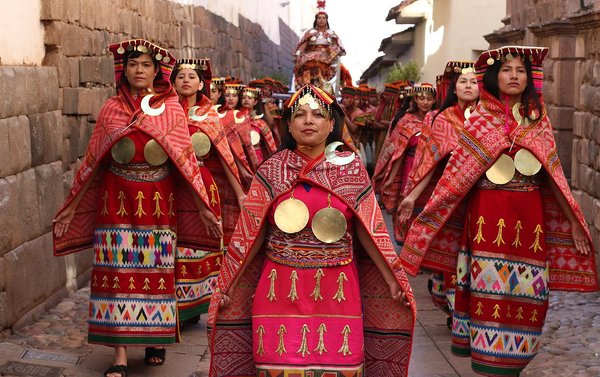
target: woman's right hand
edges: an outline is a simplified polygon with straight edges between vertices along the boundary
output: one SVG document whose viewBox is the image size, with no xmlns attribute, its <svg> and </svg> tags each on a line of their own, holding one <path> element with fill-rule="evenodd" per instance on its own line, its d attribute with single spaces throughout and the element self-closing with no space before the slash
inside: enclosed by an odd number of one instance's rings
<svg viewBox="0 0 600 377">
<path fill-rule="evenodd" d="M 73 218 L 74 218 L 76 211 L 76 206 L 74 202 L 71 202 L 64 210 L 57 215 L 53 221 L 54 225 L 54 234 L 56 238 L 60 238 L 68 229 Z"/>
<path fill-rule="evenodd" d="M 222 294 L 221 297 L 219 304 L 219 308 L 227 308 L 231 303 L 231 298 L 228 296 L 230 295 Z"/>
<path fill-rule="evenodd" d="M 409 196 L 407 196 L 401 203 L 398 208 L 398 220 L 400 224 L 404 224 L 405 223 L 409 220 L 413 213 L 414 208 L 415 200 L 413 199 Z"/>
<path fill-rule="evenodd" d="M 215 238 L 222 238 L 223 236 L 222 224 L 220 220 L 216 217 L 214 213 L 206 208 L 202 208 L 204 209 L 199 210 L 199 214 L 203 223 L 206 227 L 207 231 L 209 235 Z"/>
</svg>

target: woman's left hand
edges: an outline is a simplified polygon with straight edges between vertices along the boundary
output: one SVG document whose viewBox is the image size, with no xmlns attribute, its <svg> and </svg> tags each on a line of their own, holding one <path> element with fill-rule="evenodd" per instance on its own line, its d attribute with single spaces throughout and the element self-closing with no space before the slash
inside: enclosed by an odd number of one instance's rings
<svg viewBox="0 0 600 377">
<path fill-rule="evenodd" d="M 204 209 L 199 210 L 200 217 L 206 228 L 209 234 L 210 235 L 216 238 L 222 238 L 223 236 L 222 223 L 217 218 L 213 212 L 209 210 L 204 208 Z"/>
<path fill-rule="evenodd" d="M 403 304 L 408 307 L 411 305 L 407 298 L 406 293 L 402 291 L 399 285 L 396 281 L 391 282 L 393 283 L 388 283 L 389 288 L 390 290 L 390 294 L 393 300 L 401 302 Z"/>
<path fill-rule="evenodd" d="M 585 232 L 578 221 L 574 221 L 571 225 L 572 229 L 572 236 L 574 240 L 577 251 L 581 254 L 585 255 L 589 255 L 590 251 L 590 245 L 585 233 Z"/>
</svg>

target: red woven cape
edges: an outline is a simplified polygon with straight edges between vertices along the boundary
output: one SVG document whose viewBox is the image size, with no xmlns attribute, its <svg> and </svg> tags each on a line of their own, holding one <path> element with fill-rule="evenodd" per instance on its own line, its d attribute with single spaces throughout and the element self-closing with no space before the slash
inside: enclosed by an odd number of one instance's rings
<svg viewBox="0 0 600 377">
<path fill-rule="evenodd" d="M 398 123 L 394 131 L 394 135 L 389 136 L 391 140 L 390 145 L 391 151 L 382 151 L 382 155 L 386 152 L 386 156 L 380 156 L 380 160 L 390 155 L 389 159 L 383 168 L 383 173 L 376 170 L 373 176 L 379 179 L 378 175 L 382 174 L 381 183 L 381 200 L 385 207 L 388 211 L 395 212 L 402 198 L 402 194 L 400 191 L 402 173 L 398 171 L 395 177 L 390 176 L 392 171 L 392 167 L 396 161 L 404 159 L 407 146 L 410 138 L 420 132 L 423 124 L 423 120 L 413 113 L 407 113 Z"/>
<path fill-rule="evenodd" d="M 407 236 L 401 256 L 405 268 L 412 275 L 416 274 L 425 254 L 454 211 L 461 206 L 466 205 L 466 196 L 481 176 L 496 160 L 502 152 L 511 147 L 511 141 L 505 133 L 504 127 L 506 123 L 503 105 L 486 91 L 482 89 L 479 103 L 475 111 L 466 123 L 454 154 L 450 158 L 442 176 L 426 207 L 413 223 Z M 549 188 L 540 186 L 544 207 L 547 250 L 550 263 L 550 289 L 562 290 L 591 291 L 599 290 L 595 268 L 594 251 L 587 256 L 581 255 L 576 251 L 569 222 Z M 538 120 L 526 126 L 519 126 L 514 134 L 515 144 L 530 150 L 542 164 L 548 178 L 554 181 L 569 204 L 586 233 L 589 243 L 593 245 L 583 215 L 570 190 L 558 157 L 551 124 L 543 107 L 543 112 Z M 445 271 L 455 274 L 456 260 L 451 264 L 447 265 Z M 515 126 L 515 120 L 509 115 L 509 126 Z M 447 250 L 456 255 L 459 250 Z"/>
<path fill-rule="evenodd" d="M 415 164 L 409 175 L 408 181 L 405 189 L 404 196 L 408 195 L 421 181 L 430 171 L 436 167 L 438 163 L 448 157 L 455 148 L 457 143 L 459 133 L 463 126 L 465 119 L 458 104 L 446 109 L 436 117 L 431 125 L 431 120 L 436 113 L 430 112 L 424 120 L 424 124 L 415 154 Z"/>
<path fill-rule="evenodd" d="M 211 152 L 203 162 L 213 177 L 218 188 L 218 194 L 220 198 L 221 215 L 224 233 L 223 242 L 227 243 L 235 225 L 239 212 L 237 197 L 229 181 L 221 163 L 221 160 L 241 185 L 239 173 L 220 119 L 209 98 L 204 96 L 195 104 L 197 116 L 207 117 L 199 122 L 188 117 L 188 125 L 192 134 L 199 130 L 209 137 L 211 144 Z M 204 244 L 211 238 L 203 225 L 199 230 L 196 224 L 197 219 L 189 212 L 178 210 L 178 237 L 198 241 L 196 244 L 186 245 L 192 247 Z M 194 204 L 193 192 L 186 188 L 180 196 L 180 202 L 187 202 L 185 208 Z M 188 113 L 187 101 L 183 101 L 184 112 Z M 210 188 L 206 188 L 207 194 L 212 195 Z M 213 239 L 217 244 L 221 240 Z"/>
<path fill-rule="evenodd" d="M 117 141 L 135 130 L 144 132 L 156 140 L 165 151 L 183 179 L 190 184 L 204 202 L 208 204 L 208 198 L 199 173 L 197 161 L 193 149 L 184 112 L 173 89 L 169 84 L 165 91 L 151 99 L 151 107 L 156 108 L 164 104 L 166 109 L 159 116 L 148 116 L 139 109 L 134 112 L 126 88 L 120 87 L 117 95 L 107 100 L 100 112 L 96 125 L 90 139 L 85 156 L 77 172 L 69 194 L 59 214 L 69 205 L 96 170 L 101 168 L 101 161 Z M 54 238 L 54 255 L 64 255 L 83 250 L 92 246 L 98 204 L 101 200 L 100 187 L 102 176 L 98 173 L 78 205 L 76 213 L 66 233 L 59 239 Z M 204 226 L 198 215 L 197 226 Z"/>
<path fill-rule="evenodd" d="M 297 154 L 287 149 L 275 154 L 261 165 L 249 191 L 218 280 L 218 288 L 212 299 L 209 310 L 209 344 L 211 351 L 210 376 L 256 376 L 253 355 L 251 322 L 252 298 L 259 278 L 264 257 L 260 252 L 246 268 L 231 296 L 231 304 L 226 308 L 218 309 L 222 295 L 236 278 L 270 212 L 272 203 L 280 196 L 290 191 L 295 183 L 301 180 L 322 188 L 332 193 L 354 210 L 355 220 L 363 224 L 403 290 L 412 304 L 409 309 L 389 298 L 389 289 L 382 276 L 363 251 L 357 250 L 357 260 L 364 309 L 366 373 L 382 377 L 407 376 L 416 314 L 416 307 L 412 291 L 391 243 L 388 232 L 370 186 L 368 176 L 359 158 L 344 166 L 333 165 L 320 158 L 308 164 Z"/>
<path fill-rule="evenodd" d="M 277 147 L 274 139 L 272 130 L 264 120 L 259 118 L 250 118 L 250 124 L 259 128 L 261 132 L 260 131 L 261 136 L 264 140 L 265 145 L 269 154 L 269 156 L 274 153 L 277 149 Z"/>
</svg>

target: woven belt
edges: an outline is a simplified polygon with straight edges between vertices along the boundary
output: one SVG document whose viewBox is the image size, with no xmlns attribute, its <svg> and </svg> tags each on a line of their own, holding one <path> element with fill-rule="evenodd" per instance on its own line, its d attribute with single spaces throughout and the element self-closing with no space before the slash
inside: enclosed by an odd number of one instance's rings
<svg viewBox="0 0 600 377">
<path fill-rule="evenodd" d="M 154 166 L 148 163 L 120 164 L 112 162 L 110 166 L 110 171 L 116 175 L 131 181 L 142 182 L 156 182 L 165 179 L 170 173 L 170 167 L 168 163 L 158 166 Z"/>
</svg>

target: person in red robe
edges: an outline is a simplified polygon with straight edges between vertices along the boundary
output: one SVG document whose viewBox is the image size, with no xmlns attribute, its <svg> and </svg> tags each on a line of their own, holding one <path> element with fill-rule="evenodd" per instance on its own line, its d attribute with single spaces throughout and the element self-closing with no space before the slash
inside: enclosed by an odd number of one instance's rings
<svg viewBox="0 0 600 377">
<path fill-rule="evenodd" d="M 427 203 L 442 173 L 451 154 L 456 147 L 459 135 L 465 121 L 474 109 L 479 96 L 479 90 L 472 61 L 459 61 L 451 60 L 447 64 L 440 82 L 439 90 L 446 94 L 438 111 L 434 116 L 431 124 L 426 124 L 419 139 L 415 155 L 416 163 L 410 173 L 404 193 L 404 198 L 398 207 L 398 224 L 402 226 L 409 226 Z M 434 260 L 427 259 L 420 265 L 424 268 L 434 271 L 429 282 L 430 290 L 434 303 L 449 315 L 452 311 L 454 300 L 454 283 L 456 275 L 439 272 L 440 268 Z M 464 213 L 455 213 L 447 225 L 461 226 L 464 221 Z M 447 238 L 443 242 L 455 242 L 457 250 L 459 240 Z M 436 252 L 429 252 L 428 257 L 439 256 Z M 451 316 L 446 323 L 451 327 Z M 437 250 L 435 243 L 431 248 Z"/>
<path fill-rule="evenodd" d="M 171 80 L 179 97 L 179 101 L 187 117 L 188 125 L 201 176 L 209 198 L 209 203 L 214 213 L 218 215 L 223 225 L 223 238 L 213 238 L 204 231 L 198 232 L 192 224 L 188 224 L 185 220 L 192 220 L 187 213 L 182 211 L 178 229 L 179 236 L 195 240 L 194 245 L 178 246 L 176 251 L 175 262 L 177 306 L 180 323 L 187 321 L 196 324 L 200 315 L 207 312 L 209 303 L 223 259 L 223 252 L 233 232 L 245 195 L 241 186 L 239 174 L 224 131 L 217 113 L 207 95 L 211 82 L 210 59 L 184 59 L 177 61 Z M 189 190 L 184 190 L 184 195 L 180 201 L 193 201 L 193 193 Z"/>
<path fill-rule="evenodd" d="M 165 358 L 165 346 L 177 340 L 177 317 L 174 264 L 175 246 L 193 245 L 194 241 L 178 233 L 180 212 L 189 212 L 192 235 L 203 229 L 212 238 L 222 238 L 222 226 L 210 204 L 193 150 L 185 115 L 169 80 L 175 59 L 167 50 L 142 39 L 136 39 L 109 45 L 114 60 L 117 95 L 107 100 L 100 112 L 86 152 L 65 203 L 54 219 L 54 255 L 64 255 L 93 247 L 94 256 L 91 279 L 88 342 L 115 347 L 114 364 L 103 373 L 108 377 L 123 377 L 127 375 L 127 346 L 146 346 L 145 362 L 152 366 L 162 365 Z M 193 199 L 189 202 L 180 202 L 183 188 L 192 190 Z"/>
<path fill-rule="evenodd" d="M 257 164 L 256 168 L 267 158 L 276 151 L 277 147 L 271 129 L 267 123 L 263 118 L 265 113 L 263 105 L 261 101 L 261 97 L 260 89 L 251 87 L 246 87 L 242 90 L 241 97 L 241 101 L 243 110 L 242 112 L 247 118 L 250 125 L 249 129 L 251 142 L 257 159 Z"/>
<path fill-rule="evenodd" d="M 219 277 L 218 291 L 213 296 L 209 312 L 209 346 L 211 350 L 210 376 L 286 375 L 292 371 L 305 375 L 351 376 L 374 375 L 385 377 L 407 376 L 416 309 L 412 291 L 396 256 L 364 166 L 353 152 L 336 153 L 335 149 L 340 143 L 344 115 L 334 98 L 317 87 L 309 85 L 298 90 L 285 106 L 283 118 L 285 124 L 282 149 L 261 164 L 253 182 Z"/>
<path fill-rule="evenodd" d="M 548 306 L 549 290 L 597 291 L 598 286 L 592 241 L 580 208 L 573 198 L 559 160 L 551 126 L 541 93 L 543 60 L 549 49 L 541 47 L 507 46 L 482 53 L 475 65 L 480 91 L 480 101 L 458 137 L 458 143 L 428 203 L 413 223 L 406 238 L 401 257 L 407 271 L 414 275 L 431 250 L 435 240 L 439 238 L 438 248 L 444 246 L 445 263 L 438 263 L 443 272 L 456 274 L 456 290 L 452 329 L 452 353 L 461 356 L 471 356 L 471 365 L 475 372 L 489 376 L 517 376 L 537 353 Z M 455 211 L 466 211 L 464 226 L 453 229 L 446 225 Z M 453 231 L 460 240 L 458 251 L 453 242 L 442 242 Z"/>
</svg>

